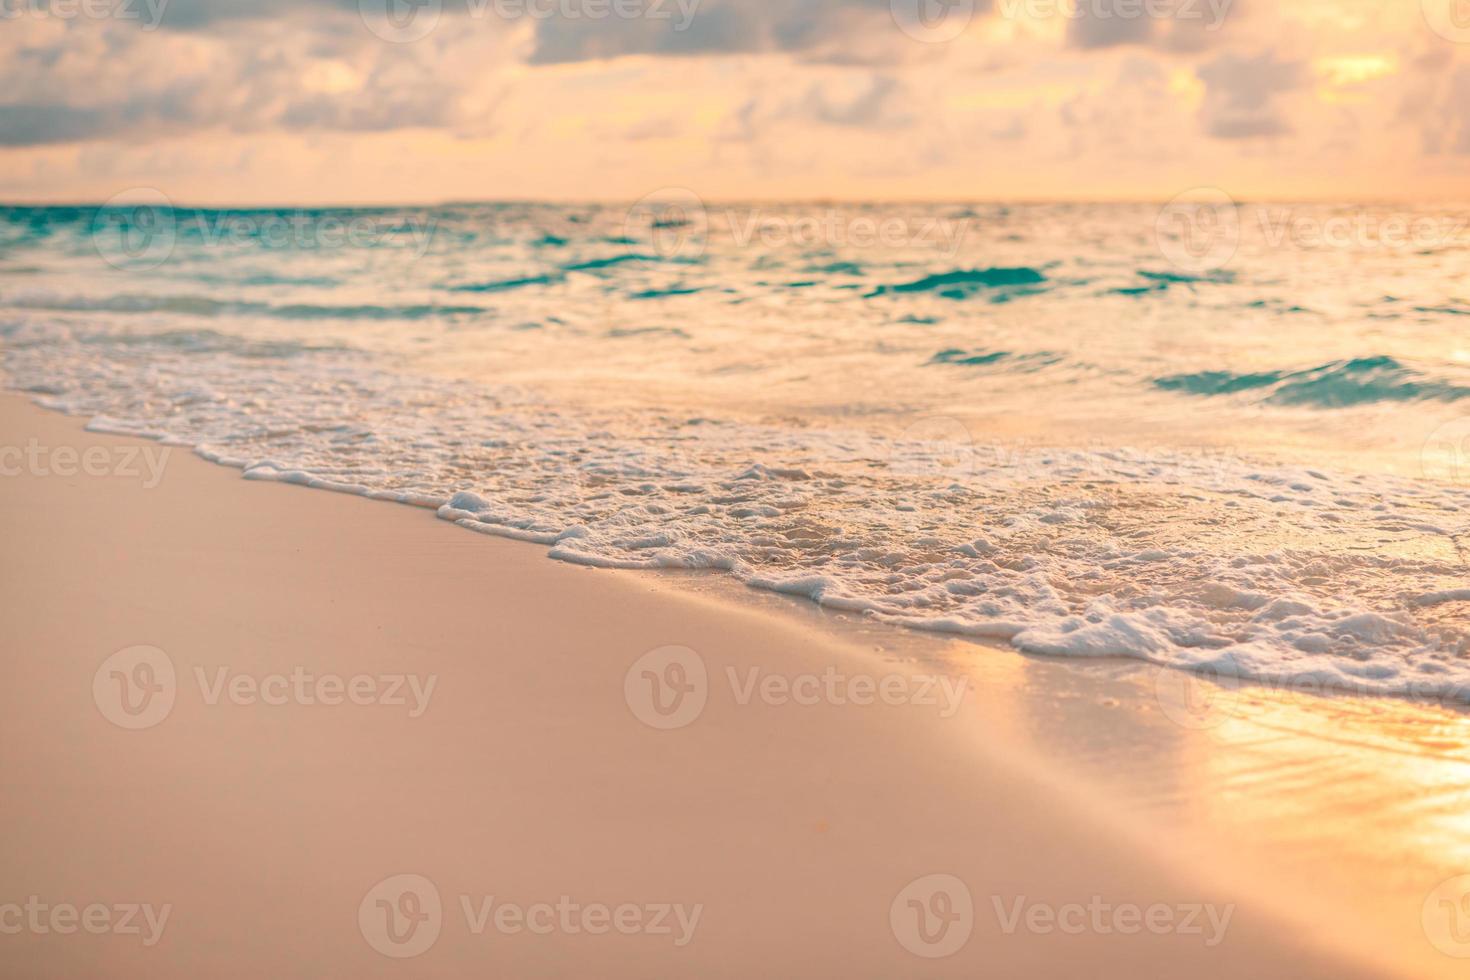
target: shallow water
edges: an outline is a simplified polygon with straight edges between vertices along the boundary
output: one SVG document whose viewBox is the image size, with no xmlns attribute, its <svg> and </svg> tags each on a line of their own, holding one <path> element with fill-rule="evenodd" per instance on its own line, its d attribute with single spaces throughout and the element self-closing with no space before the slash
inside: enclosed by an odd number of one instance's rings
<svg viewBox="0 0 1470 980">
<path fill-rule="evenodd" d="M 540 541 L 558 558 L 610 566 L 716 568 L 752 584 L 917 627 L 1007 639 L 1027 651 L 1076 656 L 1122 655 L 1218 673 L 1371 692 L 1470 697 L 1470 211 L 1248 205 L 1182 215 L 1147 206 L 717 206 L 677 196 L 638 206 L 468 205 L 416 210 L 203 212 L 168 208 L 0 210 L 0 335 L 13 384 L 108 431 L 143 433 L 190 446 L 255 478 L 290 480 L 429 506 L 470 529 Z"/>
</svg>

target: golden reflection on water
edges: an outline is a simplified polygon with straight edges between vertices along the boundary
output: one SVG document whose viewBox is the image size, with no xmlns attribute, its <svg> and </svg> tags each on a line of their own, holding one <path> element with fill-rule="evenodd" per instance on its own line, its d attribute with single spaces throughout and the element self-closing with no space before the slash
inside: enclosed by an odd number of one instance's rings
<svg viewBox="0 0 1470 980">
<path fill-rule="evenodd" d="M 1178 868 L 1180 880 L 1229 890 L 1279 914 L 1297 933 L 1330 949 L 1347 950 L 1391 977 L 1466 977 L 1470 963 L 1435 948 L 1426 917 L 1465 909 L 1453 932 L 1468 937 L 1461 955 L 1470 956 L 1470 876 L 1470 833 L 1470 711 L 1398 699 L 1331 696 L 1308 690 L 1227 684 L 1130 660 L 1089 661 L 1028 657 L 1012 649 L 891 628 L 803 603 L 699 577 L 699 591 L 809 619 L 880 661 L 959 672 L 971 682 L 960 717 L 986 754 L 1069 791 L 1081 821 L 1108 821 Z M 1441 902 L 1450 885 L 1457 900 Z"/>
<path fill-rule="evenodd" d="M 1406 976 L 1465 976 L 1466 962 L 1441 952 L 1426 934 L 1424 915 L 1439 914 L 1430 896 L 1447 880 L 1470 873 L 1470 715 L 1454 708 L 1389 699 L 1323 696 L 1317 693 L 1252 686 L 1229 686 L 1137 663 L 1080 664 L 1031 658 L 956 641 L 948 654 L 971 675 L 983 724 L 1029 744 L 1045 766 L 1057 766 L 1092 787 L 1130 823 L 1177 844 L 1187 873 L 1200 873 L 1268 900 L 1284 917 L 1331 944 L 1348 947 Z"/>
</svg>

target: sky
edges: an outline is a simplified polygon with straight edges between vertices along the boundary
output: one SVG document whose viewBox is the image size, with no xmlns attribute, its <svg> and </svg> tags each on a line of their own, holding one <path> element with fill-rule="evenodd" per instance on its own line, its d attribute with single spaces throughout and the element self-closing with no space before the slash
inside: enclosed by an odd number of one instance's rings
<svg viewBox="0 0 1470 980">
<path fill-rule="evenodd" d="M 1237 199 L 1470 200 L 1470 0 L 0 0 L 0 201 L 98 202 L 145 187 L 190 204 L 359 204 L 521 199 L 626 201 L 679 186 L 708 199 L 1055 200 L 1165 200 L 1196 187 L 1220 187 Z"/>
</svg>

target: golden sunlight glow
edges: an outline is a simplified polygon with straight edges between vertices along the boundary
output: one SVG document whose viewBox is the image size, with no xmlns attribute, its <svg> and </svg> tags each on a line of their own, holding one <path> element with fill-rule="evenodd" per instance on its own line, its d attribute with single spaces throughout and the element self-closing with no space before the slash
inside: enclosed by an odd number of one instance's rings
<svg viewBox="0 0 1470 980">
<path fill-rule="evenodd" d="M 1398 56 L 1390 53 L 1319 58 L 1314 63 L 1314 68 L 1328 85 L 1340 87 L 1359 84 L 1384 78 L 1399 72 Z"/>
<path fill-rule="evenodd" d="M 1312 65 L 1319 78 L 1317 96 L 1322 102 L 1335 105 L 1366 104 L 1371 100 L 1370 93 L 1364 90 L 1365 85 L 1396 75 L 1400 68 L 1397 57 L 1391 53 L 1319 58 Z"/>
<path fill-rule="evenodd" d="M 1205 87 L 1196 74 L 1186 69 L 1176 69 L 1169 77 L 1169 91 L 1180 98 L 1187 106 L 1198 106 L 1203 99 L 1205 91 Z"/>
<path fill-rule="evenodd" d="M 351 66 L 340 60 L 326 60 L 315 62 L 306 67 L 301 76 L 301 85 L 308 91 L 323 94 L 334 95 L 358 91 L 361 87 L 363 79 Z"/>
<path fill-rule="evenodd" d="M 637 39 L 546 50 L 541 26 L 527 22 L 494 29 L 445 16 L 441 31 L 419 44 L 374 44 L 353 34 L 316 38 L 312 13 L 293 15 L 291 33 L 232 21 L 239 30 L 141 33 L 106 58 L 101 37 L 41 20 L 0 35 L 0 63 L 28 48 L 74 48 L 56 62 L 55 90 L 44 101 L 75 103 L 75 117 L 44 117 L 0 147 L 0 182 L 15 201 L 106 199 L 123 187 L 155 185 L 161 158 L 172 160 L 166 181 L 181 195 L 202 203 L 365 203 L 477 198 L 488 172 L 514 172 L 516 186 L 497 188 L 501 197 L 634 200 L 664 186 L 697 186 L 707 197 L 936 199 L 1087 198 L 1154 200 L 1207 180 L 1239 196 L 1271 198 L 1399 195 L 1429 200 L 1470 198 L 1470 171 L 1453 150 L 1466 123 L 1454 80 L 1470 72 L 1470 48 L 1431 31 L 1418 0 L 1296 0 L 1284 5 L 1235 2 L 1220 30 L 1174 37 L 1167 25 L 1154 25 L 1152 39 L 1080 43 L 1078 23 L 1048 2 L 991 4 L 945 42 L 923 42 L 896 29 L 885 9 L 846 22 L 862 28 L 847 38 L 709 34 L 667 49 Z M 172 92 L 197 88 L 197 106 L 232 105 L 245 92 L 260 109 L 223 128 Z M 121 131 L 107 124 L 116 102 L 119 117 L 146 121 Z M 1006 167 L 980 170 L 1002 142 Z M 261 67 L 290 62 L 297 70 L 284 75 Z M 282 123 L 287 118 L 320 120 L 311 127 Z M 369 131 L 343 121 L 374 119 Z M 84 165 L 100 152 L 106 168 Z"/>
</svg>

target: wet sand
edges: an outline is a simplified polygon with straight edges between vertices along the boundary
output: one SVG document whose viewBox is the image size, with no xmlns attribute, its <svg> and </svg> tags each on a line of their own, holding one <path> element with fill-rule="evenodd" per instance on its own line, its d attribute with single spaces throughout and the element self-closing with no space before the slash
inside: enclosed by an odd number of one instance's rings
<svg viewBox="0 0 1470 980">
<path fill-rule="evenodd" d="M 256 481 L 173 448 L 152 482 L 141 455 L 164 447 L 82 431 L 82 423 L 0 398 L 0 446 L 44 448 L 51 468 L 0 478 L 5 685 L 0 686 L 0 975 L 8 977 L 632 976 L 1405 976 L 1454 976 L 1463 965 L 1435 946 L 1420 923 L 1426 898 L 1469 859 L 1455 820 L 1468 796 L 1464 717 L 1452 712 L 1382 702 L 1316 703 L 1283 692 L 1180 690 L 1141 665 L 1060 663 L 867 625 L 692 578 L 599 571 L 547 561 L 543 548 L 468 534 L 421 510 Z M 104 470 L 65 476 L 59 447 L 106 450 Z"/>
</svg>

